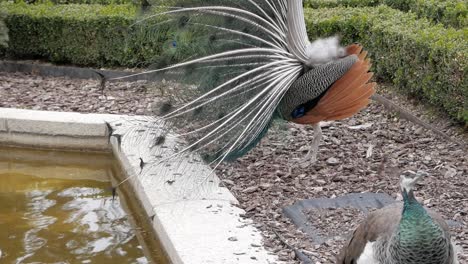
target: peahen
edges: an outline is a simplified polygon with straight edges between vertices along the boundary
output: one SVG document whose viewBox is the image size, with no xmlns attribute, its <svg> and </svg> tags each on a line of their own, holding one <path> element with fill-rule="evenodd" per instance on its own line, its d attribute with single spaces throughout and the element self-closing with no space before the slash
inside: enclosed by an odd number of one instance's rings
<svg viewBox="0 0 468 264">
<path fill-rule="evenodd" d="M 338 257 L 337 264 L 453 264 L 458 263 L 454 245 L 449 232 L 449 228 L 440 215 L 423 207 L 415 198 L 414 193 L 415 184 L 427 174 L 421 172 L 405 171 L 401 176 L 401 190 L 404 202 L 385 207 L 373 212 L 358 226 Z"/>
<path fill-rule="evenodd" d="M 365 107 L 372 96 L 391 108 L 395 105 L 381 96 L 374 95 L 375 83 L 371 82 L 370 63 L 360 45 L 356 44 L 345 47 L 340 46 L 338 37 L 332 37 L 308 41 L 302 0 L 239 0 L 235 1 L 221 0 L 173 0 L 152 4 L 159 11 L 142 19 L 139 23 L 155 21 L 155 33 L 149 37 L 167 35 L 167 41 L 163 44 L 161 55 L 153 62 L 156 68 L 144 74 L 154 74 L 165 80 L 183 84 L 182 88 L 173 90 L 173 94 L 180 92 L 183 104 L 179 105 L 171 101 L 162 103 L 157 111 L 177 129 L 179 134 L 188 142 L 188 147 L 181 150 L 180 154 L 197 150 L 208 162 L 219 163 L 224 160 L 233 160 L 243 155 L 253 148 L 267 132 L 274 119 L 282 119 L 296 123 L 312 125 L 315 131 L 312 145 L 306 159 L 315 161 L 322 134 L 319 123 L 326 120 L 338 120 L 352 116 Z"/>
</svg>

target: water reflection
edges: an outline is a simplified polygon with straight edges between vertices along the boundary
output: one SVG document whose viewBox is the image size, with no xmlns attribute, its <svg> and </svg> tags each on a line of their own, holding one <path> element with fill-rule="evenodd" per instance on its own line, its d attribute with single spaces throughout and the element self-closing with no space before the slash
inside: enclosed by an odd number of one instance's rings
<svg viewBox="0 0 468 264">
<path fill-rule="evenodd" d="M 0 263 L 97 263 L 101 264 L 112 263 L 148 263 L 130 225 L 125 212 L 121 207 L 118 199 L 113 200 L 109 188 L 110 184 L 102 181 L 47 178 L 5 170 L 0 170 Z M 8 184 L 8 188 L 1 188 L 3 184 Z"/>
</svg>

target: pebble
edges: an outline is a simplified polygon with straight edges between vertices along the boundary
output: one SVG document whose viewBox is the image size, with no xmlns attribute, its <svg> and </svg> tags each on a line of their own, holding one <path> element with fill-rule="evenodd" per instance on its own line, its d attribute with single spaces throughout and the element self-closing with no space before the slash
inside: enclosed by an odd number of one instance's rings
<svg viewBox="0 0 468 264">
<path fill-rule="evenodd" d="M 332 157 L 332 158 L 327 159 L 326 163 L 329 165 L 336 165 L 340 164 L 340 161 L 337 159 Z"/>
</svg>

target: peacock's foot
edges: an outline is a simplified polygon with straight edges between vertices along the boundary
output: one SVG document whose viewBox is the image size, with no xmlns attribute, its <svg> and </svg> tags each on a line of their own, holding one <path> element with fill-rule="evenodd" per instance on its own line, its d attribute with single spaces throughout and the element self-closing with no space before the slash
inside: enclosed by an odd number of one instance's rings
<svg viewBox="0 0 468 264">
<path fill-rule="evenodd" d="M 308 150 L 310 151 L 302 158 L 299 158 L 295 160 L 295 163 L 299 165 L 302 168 L 307 168 L 311 166 L 312 165 L 316 164 L 317 160 L 317 151 L 312 150 Z"/>
<path fill-rule="evenodd" d="M 311 145 L 308 152 L 304 158 L 297 160 L 297 164 L 302 168 L 306 168 L 316 163 L 317 161 L 317 155 L 319 150 L 319 146 L 323 137 L 322 135 L 322 131 L 320 126 L 317 122 L 317 124 L 314 124 L 314 137 Z"/>
</svg>

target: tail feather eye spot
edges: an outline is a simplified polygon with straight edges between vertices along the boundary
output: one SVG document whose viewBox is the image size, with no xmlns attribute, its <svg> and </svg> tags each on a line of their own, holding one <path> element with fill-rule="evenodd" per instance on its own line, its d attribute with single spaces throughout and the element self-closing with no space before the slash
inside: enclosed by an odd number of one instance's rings
<svg viewBox="0 0 468 264">
<path fill-rule="evenodd" d="M 186 16 L 182 16 L 179 20 L 178 22 L 179 22 L 178 24 L 180 28 L 181 28 L 185 27 L 188 23 L 189 19 L 190 18 Z"/>
<path fill-rule="evenodd" d="M 165 102 L 167 103 L 163 103 L 160 108 L 160 113 L 162 114 L 166 114 L 170 112 L 173 108 L 173 105 L 171 103 Z"/>
<path fill-rule="evenodd" d="M 196 116 L 202 113 L 203 111 L 203 106 L 201 106 L 197 108 L 193 111 L 193 115 Z"/>
<path fill-rule="evenodd" d="M 159 136 L 155 139 L 155 145 L 161 145 L 165 143 L 166 137 L 163 135 Z"/>
<path fill-rule="evenodd" d="M 217 117 L 218 117 L 218 120 L 223 119 L 226 115 L 226 113 L 220 112 Z"/>
</svg>

